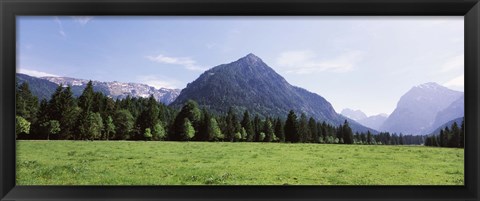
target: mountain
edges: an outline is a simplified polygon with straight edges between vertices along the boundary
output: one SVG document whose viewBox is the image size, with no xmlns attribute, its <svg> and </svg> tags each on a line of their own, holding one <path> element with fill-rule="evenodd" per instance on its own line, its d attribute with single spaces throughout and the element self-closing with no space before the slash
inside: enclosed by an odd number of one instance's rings
<svg viewBox="0 0 480 201">
<path fill-rule="evenodd" d="M 355 110 L 347 108 L 344 108 L 340 114 L 344 116 L 354 120 L 362 125 L 363 125 L 370 128 L 378 130 L 387 118 L 389 116 L 386 114 L 381 114 L 370 116 L 368 116 L 360 110 Z"/>
<path fill-rule="evenodd" d="M 431 130 L 436 117 L 439 112 L 447 108 L 451 104 L 462 96 L 463 92 L 455 91 L 442 86 L 436 83 L 430 82 L 414 87 L 401 97 L 396 108 L 379 129 L 382 131 L 387 131 L 396 133 L 411 134 L 417 135 L 418 134 L 428 134 Z"/>
<path fill-rule="evenodd" d="M 358 120 L 357 122 L 367 127 L 372 128 L 378 130 L 379 130 L 382 125 L 386 120 L 388 117 L 388 115 L 386 114 L 379 114 L 377 115 L 369 116 L 369 117 L 362 119 Z"/>
<path fill-rule="evenodd" d="M 20 85 L 21 84 L 25 82 L 29 84 L 30 91 L 31 91 L 33 95 L 38 96 L 39 100 L 46 99 L 48 100 L 55 91 L 58 85 L 47 80 L 22 74 L 17 73 L 16 75 L 16 79 Z"/>
<path fill-rule="evenodd" d="M 171 105 L 179 107 L 189 99 L 197 101 L 200 105 L 209 109 L 215 112 L 220 112 L 225 113 L 231 105 L 237 113 L 240 114 L 247 110 L 252 114 L 257 114 L 261 116 L 273 116 L 286 117 L 290 109 L 293 109 L 299 117 L 301 112 L 318 120 L 324 121 L 331 124 L 338 125 L 344 122 L 345 118 L 336 113 L 331 104 L 321 96 L 298 87 L 290 85 L 283 77 L 278 74 L 258 57 L 252 54 L 248 55 L 234 62 L 217 66 L 207 70 L 185 88 Z M 365 127 L 352 120 L 348 120 L 353 130 L 362 132 L 368 130 L 374 130 Z"/>
<path fill-rule="evenodd" d="M 434 131 L 433 130 L 450 121 L 453 119 L 462 118 L 464 115 L 464 96 L 462 93 L 462 96 L 448 106 L 448 107 L 437 113 L 435 120 L 432 126 L 432 132 Z"/>
<path fill-rule="evenodd" d="M 180 92 L 180 89 L 171 89 L 163 88 L 157 89 L 153 87 L 143 84 L 134 83 L 110 82 L 92 81 L 94 91 L 101 92 L 107 96 L 116 99 L 122 99 L 128 96 L 137 97 L 143 97 L 145 98 L 153 95 L 156 100 L 165 104 L 170 104 L 177 97 Z M 59 84 L 60 85 L 70 85 L 73 93 L 77 97 L 81 95 L 89 80 L 65 77 L 43 77 L 39 78 L 17 73 L 17 79 L 28 81 L 33 94 L 43 98 L 49 99 Z"/>
<path fill-rule="evenodd" d="M 440 130 L 446 128 L 444 127 L 448 127 L 450 128 L 453 124 L 455 121 L 459 127 L 460 127 L 464 117 L 458 117 L 460 118 L 456 118 L 445 123 L 439 126 L 430 133 L 430 134 L 434 135 L 438 135 L 440 134 Z"/>
<path fill-rule="evenodd" d="M 367 115 L 360 110 L 354 110 L 347 108 L 345 109 L 343 109 L 340 114 L 347 117 L 352 119 L 356 121 L 367 118 Z"/>
</svg>

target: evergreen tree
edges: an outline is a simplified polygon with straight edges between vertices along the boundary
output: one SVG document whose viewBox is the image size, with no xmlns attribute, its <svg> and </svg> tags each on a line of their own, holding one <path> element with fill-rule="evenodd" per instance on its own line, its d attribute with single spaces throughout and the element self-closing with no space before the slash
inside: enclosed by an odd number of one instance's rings
<svg viewBox="0 0 480 201">
<path fill-rule="evenodd" d="M 152 128 L 159 123 L 159 118 L 158 120 L 159 113 L 159 109 L 158 104 L 153 95 L 151 95 L 148 100 L 148 106 L 146 112 L 147 110 L 146 121 L 146 127 Z"/>
<path fill-rule="evenodd" d="M 49 121 L 50 119 L 49 115 L 48 104 L 46 100 L 44 99 L 42 99 L 40 103 L 39 109 L 37 115 L 37 122 L 33 124 L 31 129 L 36 132 L 36 136 L 34 136 L 38 139 L 41 139 L 47 134 L 43 128 L 42 130 L 42 124 Z"/>
<path fill-rule="evenodd" d="M 83 119 L 81 123 L 79 128 L 80 134 L 80 139 L 89 140 L 93 140 L 98 139 L 101 137 L 101 133 L 104 126 L 103 127 L 103 122 L 101 117 L 99 113 L 89 112 L 86 117 L 87 118 Z"/>
<path fill-rule="evenodd" d="M 262 141 L 260 139 L 260 133 L 261 133 L 263 128 L 260 117 L 257 115 L 259 114 L 255 115 L 253 123 L 254 130 L 255 134 L 254 141 L 258 142 Z"/>
<path fill-rule="evenodd" d="M 198 132 L 198 135 L 195 136 L 195 140 L 200 141 L 208 141 L 209 139 L 213 139 L 213 137 L 209 136 L 209 132 L 208 132 L 211 125 L 211 116 L 209 112 L 204 108 L 203 107 L 201 114 L 202 112 L 201 124 L 200 128 Z"/>
<path fill-rule="evenodd" d="M 367 134 L 367 144 L 373 144 L 373 138 L 371 133 L 368 129 Z"/>
<path fill-rule="evenodd" d="M 129 111 L 125 109 L 121 109 L 116 112 L 114 117 L 114 121 L 116 126 L 116 130 L 115 135 L 116 133 L 116 139 L 121 140 L 125 140 L 130 138 L 130 135 L 134 126 L 134 119 L 130 112 Z"/>
<path fill-rule="evenodd" d="M 187 134 L 189 135 L 185 129 L 186 124 L 185 119 L 187 119 L 194 129 L 194 131 L 199 129 L 200 125 L 201 113 L 196 102 L 192 100 L 188 100 L 185 104 L 175 118 L 171 131 L 169 135 L 168 139 L 175 141 L 180 141 L 189 140 L 191 139 Z"/>
<path fill-rule="evenodd" d="M 225 141 L 230 141 L 231 143 L 234 139 L 234 136 L 237 131 L 236 125 L 237 123 L 237 121 L 232 107 L 230 107 L 227 114 L 226 120 L 226 124 Z"/>
<path fill-rule="evenodd" d="M 283 128 L 282 122 L 280 118 L 277 118 L 276 122 L 275 123 L 275 130 L 274 132 L 280 143 L 281 142 L 285 142 L 285 136 Z"/>
<path fill-rule="evenodd" d="M 464 148 L 464 142 L 465 134 L 464 136 L 465 130 L 464 119 L 463 117 L 460 131 L 460 140 L 459 138 L 460 143 L 459 143 L 461 148 Z"/>
<path fill-rule="evenodd" d="M 308 123 L 309 131 L 309 135 L 307 139 L 309 143 L 310 142 L 318 143 L 319 141 L 317 128 L 317 124 L 315 120 L 311 117 L 310 116 Z"/>
<path fill-rule="evenodd" d="M 70 86 L 67 86 L 63 91 L 61 96 L 62 108 L 62 119 L 59 120 L 60 126 L 61 124 L 61 129 L 60 133 L 64 139 L 71 139 L 75 133 L 75 127 L 76 119 L 78 115 L 79 112 L 77 106 L 76 101 L 73 95 L 73 93 Z"/>
<path fill-rule="evenodd" d="M 250 141 L 249 142 L 253 141 L 254 137 L 254 131 L 251 120 L 250 121 L 250 116 L 248 111 L 246 110 L 244 113 L 243 118 L 241 122 L 241 125 L 245 130 L 247 134 L 246 141 Z"/>
<path fill-rule="evenodd" d="M 288 142 L 297 142 L 299 141 L 298 134 L 297 117 L 292 109 L 291 111 L 290 109 L 289 115 L 288 113 L 287 119 L 285 123 L 284 129 L 285 135 L 285 141 Z"/>
<path fill-rule="evenodd" d="M 29 88 L 29 86 L 27 82 L 23 82 L 17 89 L 16 87 L 16 115 L 23 117 L 24 119 L 33 124 L 35 124 L 37 119 L 38 105 L 38 98 L 32 94 L 32 93 Z"/>
<path fill-rule="evenodd" d="M 440 130 L 439 138 L 439 142 L 438 142 L 441 147 L 445 147 L 448 146 L 449 139 L 448 138 L 448 134 L 444 132 L 446 131 L 443 129 Z"/>
<path fill-rule="evenodd" d="M 89 114 L 92 110 L 94 98 L 94 93 L 92 81 L 90 80 L 87 84 L 85 89 L 83 91 L 79 98 L 79 106 L 82 110 L 83 114 Z"/>
<path fill-rule="evenodd" d="M 454 122 L 451 128 L 451 133 L 452 133 L 451 137 L 449 141 L 449 147 L 460 147 L 460 130 L 457 123 L 455 122 Z"/>
<path fill-rule="evenodd" d="M 349 126 L 349 124 L 346 119 L 343 126 L 343 135 L 344 143 L 347 144 L 353 144 L 353 134 L 352 130 Z"/>
<path fill-rule="evenodd" d="M 342 125 L 340 125 L 336 130 L 336 138 L 338 139 L 339 143 L 343 144 L 344 140 L 343 137 L 344 139 L 344 133 L 343 135 L 344 130 Z"/>
<path fill-rule="evenodd" d="M 399 139 L 399 143 L 397 144 L 404 145 L 404 139 L 402 138 L 404 138 L 403 134 L 400 134 Z"/>
<path fill-rule="evenodd" d="M 75 136 L 72 134 L 76 134 L 75 129 L 74 130 L 77 117 L 78 111 L 76 107 L 76 103 L 71 90 L 70 86 L 67 86 L 64 90 L 61 85 L 59 85 L 53 95 L 48 104 L 47 108 L 49 120 L 57 120 L 60 124 L 61 129 L 59 133 L 59 139 L 68 139 L 72 138 L 75 139 Z"/>
<path fill-rule="evenodd" d="M 263 131 L 265 135 L 264 142 L 272 142 L 274 140 L 275 136 L 273 125 L 270 119 L 268 118 L 267 118 L 264 124 L 264 126 Z M 262 141 L 261 139 L 260 141 Z"/>
<path fill-rule="evenodd" d="M 323 121 L 321 126 L 321 130 L 323 137 L 324 141 L 327 142 L 327 139 L 329 135 L 328 134 L 328 130 L 327 125 L 325 121 Z"/>
<path fill-rule="evenodd" d="M 308 138 L 310 133 L 308 126 L 307 118 L 305 114 L 303 112 L 300 117 L 299 124 L 298 123 L 298 128 L 299 142 L 308 142 Z"/>
</svg>

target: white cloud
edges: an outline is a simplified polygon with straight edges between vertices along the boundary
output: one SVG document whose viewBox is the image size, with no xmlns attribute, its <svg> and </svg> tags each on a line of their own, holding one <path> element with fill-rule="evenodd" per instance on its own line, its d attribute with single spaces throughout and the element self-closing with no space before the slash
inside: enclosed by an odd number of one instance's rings
<svg viewBox="0 0 480 201">
<path fill-rule="evenodd" d="M 60 20 L 56 15 L 54 18 L 55 23 L 57 23 L 59 29 L 58 31 L 59 35 L 63 36 L 61 37 L 66 37 L 66 34 L 63 28 L 62 22 Z"/>
<path fill-rule="evenodd" d="M 312 73 L 322 72 L 324 71 L 340 73 L 348 72 L 354 69 L 355 65 L 363 58 L 363 53 L 359 51 L 348 51 L 336 57 L 329 59 L 319 59 L 315 53 L 311 51 L 289 51 L 281 53 L 277 60 L 277 64 L 281 67 L 285 68 L 287 73 L 305 74 Z"/>
<path fill-rule="evenodd" d="M 459 75 L 461 76 L 458 76 L 450 80 L 443 84 L 444 86 L 452 88 L 459 88 L 463 89 L 464 87 L 464 75 Z"/>
<path fill-rule="evenodd" d="M 160 54 L 156 56 L 147 56 L 146 58 L 150 60 L 158 63 L 171 64 L 176 65 L 180 65 L 189 70 L 196 71 L 203 71 L 207 69 L 198 66 L 196 61 L 188 57 L 171 57 Z"/>
<path fill-rule="evenodd" d="M 85 25 L 91 21 L 94 17 L 92 16 L 72 16 L 72 17 L 75 21 L 76 22 L 83 26 L 84 25 Z"/>
<path fill-rule="evenodd" d="M 146 84 L 150 86 L 152 86 L 158 89 L 162 88 L 177 89 L 180 83 L 179 81 L 157 76 L 151 75 L 146 75 L 144 76 L 138 76 L 137 79 L 138 82 Z"/>
<path fill-rule="evenodd" d="M 455 69 L 463 69 L 464 67 L 464 55 L 462 54 L 463 55 L 458 55 L 454 57 L 453 57 L 448 60 L 442 65 L 441 70 L 440 72 L 445 73 L 443 72 L 448 72 Z"/>
<path fill-rule="evenodd" d="M 39 71 L 26 69 L 22 68 L 19 68 L 18 72 L 17 73 L 27 74 L 28 75 L 36 77 L 60 77 L 60 76 L 53 74 L 48 73 Z"/>
</svg>

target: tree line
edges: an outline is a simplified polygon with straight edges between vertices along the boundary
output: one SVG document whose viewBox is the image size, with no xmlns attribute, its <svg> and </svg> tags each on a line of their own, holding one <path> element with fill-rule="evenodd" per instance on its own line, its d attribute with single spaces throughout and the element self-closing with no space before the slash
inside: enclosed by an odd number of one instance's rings
<svg viewBox="0 0 480 201">
<path fill-rule="evenodd" d="M 426 138 L 425 143 L 426 146 L 445 147 L 449 147 L 464 148 L 464 119 L 462 119 L 462 122 L 460 128 L 456 122 L 455 122 L 449 127 L 447 126 L 443 129 L 441 129 L 439 135 L 433 135 Z"/>
<path fill-rule="evenodd" d="M 303 143 L 356 144 L 382 144 L 387 145 L 420 144 L 424 143 L 424 137 L 418 136 L 391 134 L 387 132 L 374 135 L 369 131 L 365 133 L 354 133 L 346 119 L 342 125 L 334 126 L 325 122 L 316 121 L 313 117 L 307 117 L 303 112 L 299 118 L 293 110 L 289 112 L 286 118 L 274 117 L 260 118 L 258 114 L 253 115 L 247 110 L 243 111 L 243 115 L 238 115 L 231 106 L 226 114 L 216 114 L 209 111 L 205 108 L 200 108 L 196 102 L 192 100 L 187 101 L 181 109 L 176 109 L 157 102 L 153 96 L 146 98 L 127 97 L 123 99 L 114 100 L 100 92 L 94 92 L 91 80 L 78 98 L 74 97 L 70 87 L 59 85 L 48 101 L 44 99 L 40 101 L 31 93 L 27 81 L 16 87 L 16 134 L 19 139 L 89 140 L 158 140 L 181 141 L 215 141 L 238 142 L 280 142 Z"/>
</svg>

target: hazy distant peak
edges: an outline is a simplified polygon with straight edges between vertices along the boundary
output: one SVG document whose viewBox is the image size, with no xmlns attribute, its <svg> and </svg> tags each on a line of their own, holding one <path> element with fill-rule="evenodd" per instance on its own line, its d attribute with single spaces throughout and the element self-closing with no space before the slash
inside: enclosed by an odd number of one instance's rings
<svg viewBox="0 0 480 201">
<path fill-rule="evenodd" d="M 433 82 L 428 82 L 426 83 L 415 86 L 415 88 L 431 90 L 443 89 L 447 87 L 445 87 L 437 83 Z"/>
<path fill-rule="evenodd" d="M 357 121 L 363 119 L 367 118 L 367 115 L 363 112 L 360 110 L 355 110 L 347 108 L 346 108 L 342 110 L 340 114 L 341 114 L 347 117 Z"/>
</svg>

